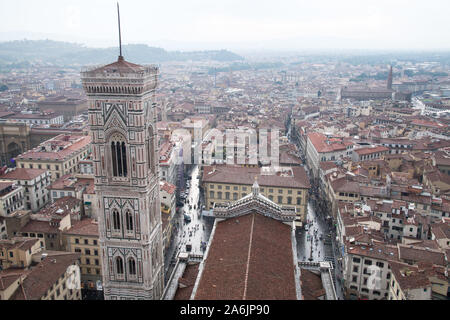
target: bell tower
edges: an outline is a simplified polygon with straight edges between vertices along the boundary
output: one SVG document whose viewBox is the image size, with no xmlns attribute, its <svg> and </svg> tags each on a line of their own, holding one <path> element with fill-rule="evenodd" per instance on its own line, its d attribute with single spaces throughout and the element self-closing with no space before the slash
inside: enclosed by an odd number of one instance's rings
<svg viewBox="0 0 450 320">
<path fill-rule="evenodd" d="M 89 121 L 92 138 L 95 184 L 99 217 L 99 233 L 101 252 L 104 294 L 106 300 L 123 299 L 160 299 L 164 288 L 163 247 L 159 191 L 156 131 L 155 124 L 155 91 L 157 84 L 159 69 L 155 66 L 142 66 L 125 61 L 120 51 L 119 59 L 112 64 L 83 71 L 81 74 L 83 87 L 89 99 Z"/>
</svg>

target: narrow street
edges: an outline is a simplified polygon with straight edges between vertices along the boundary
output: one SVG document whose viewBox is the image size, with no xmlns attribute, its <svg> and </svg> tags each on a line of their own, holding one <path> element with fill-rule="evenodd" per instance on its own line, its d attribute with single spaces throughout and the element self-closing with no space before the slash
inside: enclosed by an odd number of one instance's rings
<svg viewBox="0 0 450 320">
<path fill-rule="evenodd" d="M 310 201 L 308 205 L 307 222 L 304 228 L 297 231 L 297 252 L 299 261 L 313 261 L 315 262 L 327 260 L 333 256 L 333 252 L 328 227 L 323 219 L 318 215 L 316 213 Z"/>
<path fill-rule="evenodd" d="M 213 217 L 201 217 L 201 210 L 202 204 L 198 202 L 200 198 L 199 189 L 199 181 L 198 176 L 199 172 L 199 168 L 196 164 L 189 173 L 190 178 L 190 187 L 185 189 L 188 193 L 184 202 L 184 206 L 179 209 L 175 216 L 176 222 L 174 220 L 174 225 L 178 224 L 178 228 L 169 247 L 165 256 L 165 271 L 166 279 L 170 274 L 172 269 L 176 262 L 176 258 L 180 252 L 189 252 L 193 254 L 204 254 L 202 243 L 207 243 L 213 227 L 214 219 Z M 184 215 L 189 216 L 191 220 L 190 222 L 185 219 Z M 186 246 L 191 245 L 190 251 Z"/>
<path fill-rule="evenodd" d="M 326 217 L 329 216 L 329 212 L 318 212 L 317 203 L 319 197 L 312 192 L 309 197 L 305 227 L 296 231 L 297 249 L 298 261 L 309 261 L 313 262 L 328 261 L 333 264 L 333 275 L 337 296 L 339 300 L 344 300 L 343 290 L 341 281 L 342 277 L 342 271 L 338 259 L 340 255 L 335 245 L 335 234 L 330 221 L 326 221 Z M 289 140 L 297 146 L 302 154 L 303 152 L 300 147 L 300 144 L 293 141 L 292 128 L 292 121 L 289 130 Z"/>
</svg>

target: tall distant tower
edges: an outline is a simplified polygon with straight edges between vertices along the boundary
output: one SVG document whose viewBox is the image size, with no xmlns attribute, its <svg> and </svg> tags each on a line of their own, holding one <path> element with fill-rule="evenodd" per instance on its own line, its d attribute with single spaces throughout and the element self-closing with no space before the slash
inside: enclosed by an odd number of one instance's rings
<svg viewBox="0 0 450 320">
<path fill-rule="evenodd" d="M 81 72 L 83 87 L 89 99 L 89 122 L 91 131 L 94 162 L 95 186 L 99 210 L 99 230 L 102 264 L 104 294 L 106 300 L 125 299 L 160 299 L 164 287 L 163 264 L 162 229 L 160 206 L 155 118 L 155 89 L 157 85 L 158 68 L 154 66 L 141 66 L 125 61 L 120 51 L 120 55 L 117 61 L 108 65 Z"/>
<path fill-rule="evenodd" d="M 387 89 L 392 90 L 393 76 L 393 68 L 391 64 L 389 73 L 388 78 L 387 85 Z"/>
</svg>

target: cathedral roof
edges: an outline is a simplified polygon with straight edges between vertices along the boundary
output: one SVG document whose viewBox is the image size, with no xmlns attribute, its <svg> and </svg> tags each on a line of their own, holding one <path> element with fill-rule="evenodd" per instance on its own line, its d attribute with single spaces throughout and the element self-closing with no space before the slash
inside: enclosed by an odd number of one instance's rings
<svg viewBox="0 0 450 320">
<path fill-rule="evenodd" d="M 270 299 L 293 300 L 297 299 L 294 258 L 292 246 L 291 226 L 285 224 L 280 221 L 253 212 L 242 216 L 232 218 L 217 222 L 209 250 L 204 261 L 204 267 L 197 280 L 198 286 L 193 294 L 195 300 L 224 300 L 244 299 L 255 300 Z"/>
</svg>

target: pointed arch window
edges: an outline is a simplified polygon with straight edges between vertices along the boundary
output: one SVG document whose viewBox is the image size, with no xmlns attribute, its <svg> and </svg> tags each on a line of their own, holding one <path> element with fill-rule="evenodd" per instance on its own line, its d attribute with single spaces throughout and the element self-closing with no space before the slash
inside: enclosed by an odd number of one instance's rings
<svg viewBox="0 0 450 320">
<path fill-rule="evenodd" d="M 128 261 L 128 267 L 130 276 L 131 275 L 136 275 L 136 263 L 134 258 L 130 258 Z"/>
<path fill-rule="evenodd" d="M 112 172 L 113 176 L 118 177 L 127 177 L 127 151 L 126 144 L 125 140 L 123 136 L 119 134 L 114 134 L 111 139 L 111 150 Z"/>
<path fill-rule="evenodd" d="M 123 260 L 121 257 L 117 257 L 116 260 L 116 268 L 117 274 L 122 274 L 124 273 L 124 269 Z"/>
<path fill-rule="evenodd" d="M 134 229 L 133 220 L 133 216 L 131 211 L 129 210 L 127 210 L 126 215 L 126 227 L 127 231 L 133 231 Z"/>
<path fill-rule="evenodd" d="M 114 208 L 112 212 L 113 220 L 113 229 L 117 231 L 118 230 L 120 230 L 121 221 L 120 217 L 120 213 L 115 209 Z"/>
</svg>

